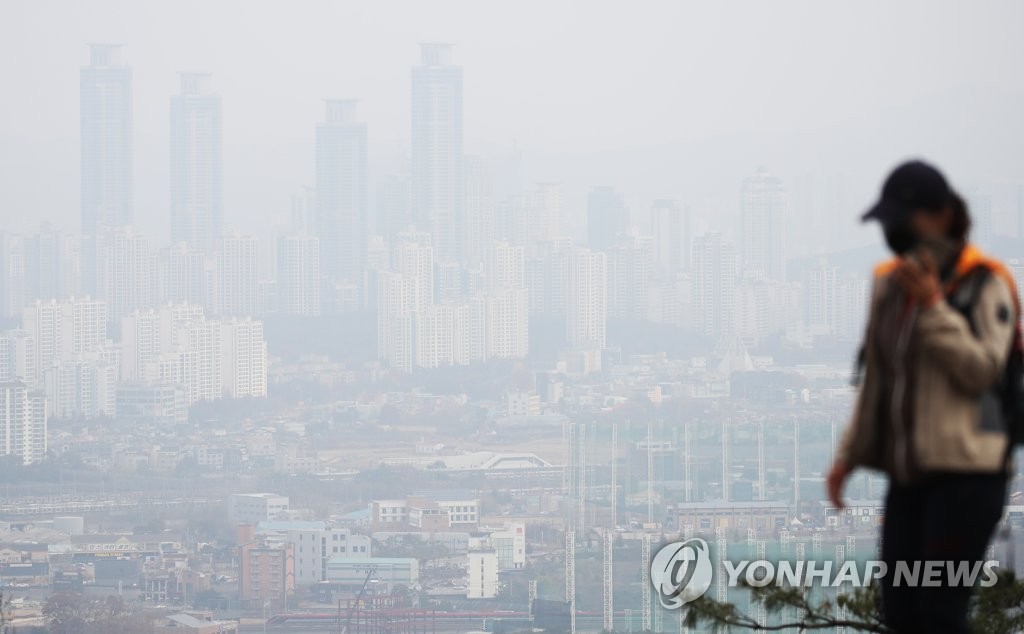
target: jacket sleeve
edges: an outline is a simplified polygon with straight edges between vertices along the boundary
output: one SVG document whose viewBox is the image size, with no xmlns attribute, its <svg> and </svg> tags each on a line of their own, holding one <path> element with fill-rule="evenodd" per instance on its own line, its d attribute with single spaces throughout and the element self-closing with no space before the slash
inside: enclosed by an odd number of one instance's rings
<svg viewBox="0 0 1024 634">
<path fill-rule="evenodd" d="M 972 318 L 977 334 L 972 331 L 967 319 L 944 300 L 921 312 L 919 316 L 918 331 L 924 354 L 944 370 L 953 384 L 967 394 L 980 397 L 996 383 L 1005 365 L 1011 347 L 1018 318 L 1010 289 L 1006 283 L 995 275 L 991 275 L 980 290 L 977 303 L 972 312 Z"/>
<path fill-rule="evenodd" d="M 834 455 L 834 461 L 841 463 L 851 468 L 859 466 L 860 460 L 855 458 L 853 450 L 854 439 L 860 431 L 860 422 L 862 418 L 862 412 L 864 405 L 864 391 L 862 387 L 859 391 L 855 401 L 853 412 L 841 436 Z"/>
</svg>

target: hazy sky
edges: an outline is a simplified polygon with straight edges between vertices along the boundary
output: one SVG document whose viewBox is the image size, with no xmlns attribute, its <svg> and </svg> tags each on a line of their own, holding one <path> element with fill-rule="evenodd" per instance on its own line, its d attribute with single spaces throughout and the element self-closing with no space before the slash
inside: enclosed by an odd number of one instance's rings
<svg viewBox="0 0 1024 634">
<path fill-rule="evenodd" d="M 409 142 L 409 75 L 421 41 L 451 41 L 464 72 L 466 148 L 472 153 L 503 153 L 517 144 L 524 156 L 527 177 L 565 182 L 568 205 L 578 205 L 590 184 L 620 186 L 634 208 L 646 208 L 652 196 L 671 195 L 688 200 L 713 224 L 732 213 L 739 180 L 762 163 L 791 182 L 802 175 L 844 175 L 848 209 L 834 210 L 845 223 L 867 201 L 887 168 L 909 154 L 939 161 L 957 184 L 1024 181 L 1024 94 L 1019 65 L 1024 56 L 1024 2 L 819 2 L 533 2 L 60 2 L 7 0 L 0 23 L 0 72 L 5 89 L 0 104 L 0 218 L 4 229 L 27 230 L 46 217 L 77 230 L 79 209 L 78 107 L 79 69 L 88 62 L 87 42 L 124 42 L 126 62 L 135 69 L 136 215 L 144 229 L 165 231 L 168 223 L 168 97 L 178 89 L 178 70 L 210 70 L 224 106 L 225 202 L 227 223 L 240 226 L 249 214 L 275 223 L 287 217 L 288 195 L 312 181 L 313 128 L 323 115 L 323 97 L 356 97 L 369 128 L 373 175 L 397 168 Z"/>
</svg>

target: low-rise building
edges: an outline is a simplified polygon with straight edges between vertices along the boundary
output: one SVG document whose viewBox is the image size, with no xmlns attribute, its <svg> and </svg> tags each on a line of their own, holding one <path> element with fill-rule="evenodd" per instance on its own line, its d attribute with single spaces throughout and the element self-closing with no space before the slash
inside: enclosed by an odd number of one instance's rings
<svg viewBox="0 0 1024 634">
<path fill-rule="evenodd" d="M 247 524 L 252 525 L 271 520 L 282 519 L 286 516 L 289 509 L 289 497 L 268 493 L 251 493 L 249 494 L 231 494 L 228 499 L 228 521 L 236 525 Z"/>
<path fill-rule="evenodd" d="M 396 585 L 404 585 L 410 587 L 417 586 L 419 579 L 418 560 L 411 558 L 385 558 L 381 557 L 357 558 L 336 556 L 329 560 L 327 566 L 327 581 L 334 583 L 355 586 L 361 586 L 367 578 L 389 584 L 392 588 Z"/>
<path fill-rule="evenodd" d="M 792 508 L 788 504 L 779 502 L 758 501 L 748 502 L 713 500 L 714 501 L 680 503 L 677 507 L 678 525 L 681 530 L 688 525 L 696 532 L 706 532 L 721 528 L 728 530 L 741 530 L 754 529 L 760 531 L 775 530 L 788 527 Z"/>
<path fill-rule="evenodd" d="M 237 621 L 214 620 L 211 615 L 200 614 L 196 615 L 183 613 L 168 615 L 154 625 L 154 634 L 236 634 L 239 630 Z"/>
</svg>

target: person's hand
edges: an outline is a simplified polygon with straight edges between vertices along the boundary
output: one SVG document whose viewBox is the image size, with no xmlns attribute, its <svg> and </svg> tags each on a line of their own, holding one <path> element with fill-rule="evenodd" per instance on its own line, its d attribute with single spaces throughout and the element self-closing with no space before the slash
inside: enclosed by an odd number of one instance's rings
<svg viewBox="0 0 1024 634">
<path fill-rule="evenodd" d="M 826 482 L 828 495 L 830 500 L 835 507 L 841 509 L 846 506 L 842 498 L 842 492 L 847 478 L 852 471 L 842 460 L 837 460 L 833 464 L 827 476 Z"/>
<path fill-rule="evenodd" d="M 937 268 L 933 260 L 929 254 L 925 253 L 921 256 L 920 262 L 912 258 L 902 258 L 899 264 L 893 272 L 893 278 L 914 301 L 928 307 L 941 300 L 943 296 Z"/>
</svg>

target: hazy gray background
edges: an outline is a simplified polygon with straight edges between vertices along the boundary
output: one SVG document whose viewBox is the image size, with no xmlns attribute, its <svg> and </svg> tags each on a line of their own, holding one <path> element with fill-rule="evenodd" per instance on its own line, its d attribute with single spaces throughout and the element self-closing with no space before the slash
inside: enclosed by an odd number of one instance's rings
<svg viewBox="0 0 1024 634">
<path fill-rule="evenodd" d="M 178 70 L 213 71 L 214 90 L 223 94 L 225 218 L 228 227 L 259 223 L 261 239 L 287 217 L 289 195 L 313 179 L 313 126 L 323 118 L 323 97 L 357 97 L 370 134 L 371 193 L 375 176 L 401 169 L 409 148 L 409 74 L 422 40 L 455 42 L 455 63 L 464 67 L 466 149 L 471 153 L 495 156 L 521 150 L 525 178 L 564 182 L 568 213 L 580 215 L 586 189 L 595 184 L 615 184 L 641 219 L 655 196 L 676 196 L 691 204 L 706 227 L 731 226 L 740 179 L 762 164 L 792 184 L 799 178 L 843 179 L 841 209 L 822 209 L 846 227 L 874 193 L 885 171 L 900 158 L 917 154 L 938 162 L 958 185 L 1018 184 L 1024 171 L 1022 63 L 1024 3 L 1012 2 L 909 2 L 473 2 L 5 2 L 0 21 L 0 71 L 4 87 L 0 110 L 0 227 L 15 231 L 30 230 L 43 218 L 77 232 L 79 213 L 79 68 L 88 62 L 87 42 L 124 42 L 126 63 L 135 70 L 136 224 L 162 241 L 168 226 L 168 97 L 178 89 Z M 996 213 L 1017 203 L 995 192 Z M 858 228 L 852 240 L 862 242 L 875 236 Z"/>
</svg>

